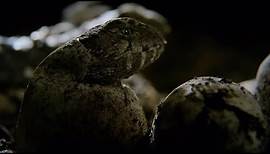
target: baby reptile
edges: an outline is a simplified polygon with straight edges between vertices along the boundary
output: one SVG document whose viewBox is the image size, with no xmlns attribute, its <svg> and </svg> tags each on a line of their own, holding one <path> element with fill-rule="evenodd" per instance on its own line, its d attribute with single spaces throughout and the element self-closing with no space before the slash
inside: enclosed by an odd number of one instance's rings
<svg viewBox="0 0 270 154">
<path fill-rule="evenodd" d="M 119 18 L 114 20 L 109 21 L 102 25 L 94 27 L 87 32 L 61 46 L 44 59 L 36 69 L 26 91 L 20 113 L 16 135 L 18 151 L 42 151 L 51 149 L 70 150 L 80 149 L 86 151 L 102 146 L 102 150 L 129 149 L 140 143 L 144 138 L 147 132 L 147 122 L 141 106 L 137 97 L 131 89 L 121 84 L 121 79 L 126 78 L 144 68 L 158 59 L 164 48 L 165 41 L 161 35 L 149 26 L 130 18 Z"/>
</svg>

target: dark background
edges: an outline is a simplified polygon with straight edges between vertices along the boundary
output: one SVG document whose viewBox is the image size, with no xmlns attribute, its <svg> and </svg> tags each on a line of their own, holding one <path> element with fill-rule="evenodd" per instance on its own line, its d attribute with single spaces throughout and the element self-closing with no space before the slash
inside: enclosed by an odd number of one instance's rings
<svg viewBox="0 0 270 154">
<path fill-rule="evenodd" d="M 181 83 L 195 76 L 207 75 L 225 77 L 237 82 L 249 79 L 255 77 L 257 69 L 260 63 L 268 54 L 270 47 L 270 35 L 269 10 L 266 5 L 259 5 L 243 3 L 239 4 L 231 3 L 206 4 L 206 3 L 199 4 L 195 2 L 190 3 L 164 2 L 145 1 L 147 2 L 138 3 L 148 8 L 155 10 L 167 18 L 172 27 L 172 33 L 168 38 L 168 44 L 165 52 L 158 62 L 146 69 L 145 73 L 147 78 L 151 79 L 160 90 L 169 91 L 177 86 Z M 52 25 L 61 21 L 61 13 L 62 9 L 73 2 L 33 2 L 30 4 L 13 2 L 0 5 L 0 35 L 10 36 L 15 35 L 29 35 L 31 31 L 36 30 L 44 25 Z M 106 3 L 115 7 L 122 3 L 111 1 Z"/>
</svg>

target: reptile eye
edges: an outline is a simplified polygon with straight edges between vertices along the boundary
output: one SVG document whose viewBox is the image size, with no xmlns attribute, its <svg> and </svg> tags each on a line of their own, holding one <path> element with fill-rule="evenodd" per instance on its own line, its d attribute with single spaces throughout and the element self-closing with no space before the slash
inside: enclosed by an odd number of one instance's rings
<svg viewBox="0 0 270 154">
<path fill-rule="evenodd" d="M 126 29 L 123 29 L 122 32 L 124 35 L 128 35 L 129 33 L 130 32 Z"/>
</svg>

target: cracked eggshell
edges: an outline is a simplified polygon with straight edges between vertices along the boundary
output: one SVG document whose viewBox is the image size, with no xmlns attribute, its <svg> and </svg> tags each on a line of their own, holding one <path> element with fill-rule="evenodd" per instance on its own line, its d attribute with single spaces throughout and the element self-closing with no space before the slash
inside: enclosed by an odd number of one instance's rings
<svg viewBox="0 0 270 154">
<path fill-rule="evenodd" d="M 125 149 L 132 149 L 142 142 L 148 130 L 146 119 L 138 99 L 132 90 L 125 86 L 118 85 L 121 83 L 106 86 L 94 84 L 93 85 L 77 83 L 63 79 L 57 79 L 53 78 L 43 78 L 38 82 L 30 84 L 25 94 L 25 98 L 23 102 L 16 133 L 17 150 L 22 152 L 31 151 L 46 151 L 50 150 L 71 151 L 91 151 L 95 149 L 101 151 L 111 151 Z"/>
<path fill-rule="evenodd" d="M 43 60 L 35 70 L 25 93 L 16 131 L 17 147 L 19 151 L 44 151 L 52 149 L 88 151 L 94 149 L 99 149 L 102 145 L 104 151 L 133 147 L 138 144 L 141 140 L 144 140 L 148 130 L 147 123 L 142 107 L 137 97 L 133 91 L 127 87 L 121 85 L 120 79 L 125 76 L 127 77 L 157 59 L 163 48 L 162 38 L 153 30 L 144 24 L 128 18 L 122 18 L 110 21 L 100 26 L 93 28 L 86 33 L 72 40 L 56 50 Z M 110 81 L 104 84 L 103 80 Z M 130 70 L 125 69 L 130 65 Z M 144 54 L 147 57 L 139 57 Z"/>
<path fill-rule="evenodd" d="M 173 149 L 175 150 L 180 148 L 185 151 L 195 151 L 199 152 L 203 151 L 210 152 L 237 152 L 246 153 L 261 152 L 263 149 L 266 124 L 263 114 L 259 105 L 251 93 L 238 84 L 232 82 L 221 78 L 211 77 L 198 77 L 200 78 L 195 78 L 181 85 L 170 93 L 162 102 L 158 108 L 158 112 L 152 127 L 152 140 L 158 149 Z"/>
<path fill-rule="evenodd" d="M 134 75 L 133 75 L 127 79 L 123 80 L 123 83 L 128 85 L 131 89 L 133 89 L 137 96 L 140 100 L 142 106 L 146 117 L 148 121 L 148 125 L 151 127 L 152 122 L 154 117 L 157 106 L 159 103 L 161 99 L 161 97 L 159 93 L 154 87 L 151 83 L 151 82 L 146 79 L 140 74 L 136 74 Z"/>
</svg>

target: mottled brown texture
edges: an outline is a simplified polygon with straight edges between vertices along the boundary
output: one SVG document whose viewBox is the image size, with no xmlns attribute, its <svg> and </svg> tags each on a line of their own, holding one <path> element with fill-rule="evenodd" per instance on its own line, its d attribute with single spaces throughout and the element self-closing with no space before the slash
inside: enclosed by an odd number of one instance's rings
<svg viewBox="0 0 270 154">
<path fill-rule="evenodd" d="M 88 51 L 88 57 L 94 57 L 93 62 L 91 61 L 88 67 L 88 70 L 85 78 L 90 82 L 103 82 L 101 81 L 108 82 L 114 81 L 128 77 L 149 65 L 159 58 L 164 49 L 165 40 L 161 35 L 149 26 L 130 18 L 120 18 L 117 20 L 111 20 L 114 22 L 108 22 L 101 26 L 97 26 L 78 38 L 78 40 Z"/>
<path fill-rule="evenodd" d="M 104 84 L 105 83 L 112 83 L 128 77 L 149 65 L 159 58 L 164 49 L 165 41 L 163 37 L 150 27 L 142 23 L 130 18 L 120 18 L 105 23 L 104 25 L 97 26 L 80 36 L 70 41 L 50 54 L 46 60 L 40 64 L 40 69 L 48 69 L 48 71 L 55 70 L 64 70 L 73 73 L 76 80 L 80 80 L 83 82 Z"/>
<path fill-rule="evenodd" d="M 158 108 L 158 112 L 153 125 L 152 139 L 158 149 L 182 150 L 186 151 L 209 152 L 216 152 L 220 153 L 233 152 L 247 153 L 262 152 L 265 140 L 266 122 L 260 107 L 256 100 L 251 93 L 239 85 L 228 80 L 212 77 L 200 77 L 191 80 L 181 85 L 171 92 L 162 102 Z"/>
<path fill-rule="evenodd" d="M 105 150 L 131 149 L 144 142 L 148 130 L 147 123 L 142 107 L 135 93 L 127 87 L 122 85 L 120 80 L 129 76 L 152 63 L 159 57 L 164 48 L 164 42 L 163 37 L 150 27 L 133 19 L 127 18 L 121 18 L 109 21 L 102 25 L 93 28 L 84 34 L 68 42 L 57 49 L 44 59 L 36 69 L 26 91 L 21 109 L 16 133 L 17 147 L 18 151 L 44 151 L 52 149 L 68 150 L 91 151 L 94 149 Z"/>
<path fill-rule="evenodd" d="M 157 106 L 159 103 L 161 99 L 161 97 L 159 93 L 153 86 L 151 82 L 146 79 L 140 74 L 136 74 L 134 75 L 133 75 L 127 79 L 123 80 L 123 83 L 128 85 L 131 89 L 133 89 L 136 94 L 140 100 L 140 102 L 142 106 L 146 117 L 148 121 L 148 126 L 151 127 L 152 123 L 155 113 Z"/>
</svg>

